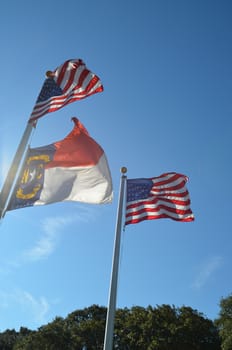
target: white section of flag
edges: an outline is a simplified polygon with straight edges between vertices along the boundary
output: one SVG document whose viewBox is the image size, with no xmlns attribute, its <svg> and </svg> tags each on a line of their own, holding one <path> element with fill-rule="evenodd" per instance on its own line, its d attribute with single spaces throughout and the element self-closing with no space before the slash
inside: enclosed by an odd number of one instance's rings
<svg viewBox="0 0 232 350">
<path fill-rule="evenodd" d="M 46 169 L 45 171 L 43 188 L 41 192 L 40 199 L 33 203 L 36 205 L 41 205 L 63 201 L 76 201 L 88 203 L 99 204 L 109 203 L 112 202 L 113 195 L 112 190 L 112 182 L 107 160 L 104 152 L 97 164 L 93 166 L 79 167 L 57 167 Z"/>
</svg>

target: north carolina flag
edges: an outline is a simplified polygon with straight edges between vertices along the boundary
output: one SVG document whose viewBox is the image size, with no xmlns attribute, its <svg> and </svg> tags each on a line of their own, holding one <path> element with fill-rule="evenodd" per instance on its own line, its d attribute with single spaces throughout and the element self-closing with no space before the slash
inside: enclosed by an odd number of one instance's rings
<svg viewBox="0 0 232 350">
<path fill-rule="evenodd" d="M 74 128 L 71 132 L 65 139 L 43 147 L 29 149 L 26 160 L 14 190 L 7 211 L 24 207 L 38 205 L 43 205 L 63 201 L 75 201 L 98 204 L 111 202 L 113 197 L 111 176 L 106 156 L 102 148 L 89 136 L 88 132 L 77 118 L 72 118 L 75 124 Z"/>
</svg>

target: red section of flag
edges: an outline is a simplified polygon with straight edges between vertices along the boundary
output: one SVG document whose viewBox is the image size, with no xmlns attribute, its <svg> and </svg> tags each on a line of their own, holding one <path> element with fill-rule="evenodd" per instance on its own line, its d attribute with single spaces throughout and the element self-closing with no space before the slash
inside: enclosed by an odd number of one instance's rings
<svg viewBox="0 0 232 350">
<path fill-rule="evenodd" d="M 52 76 L 46 79 L 41 90 L 29 120 L 36 120 L 49 112 L 53 112 L 63 107 L 68 104 L 78 100 L 80 100 L 96 93 L 103 91 L 103 86 L 98 76 L 93 73 L 89 70 L 81 59 L 75 59 L 71 60 L 68 60 L 54 71 Z"/>
<path fill-rule="evenodd" d="M 46 165 L 46 168 L 59 167 L 83 167 L 92 166 L 97 164 L 100 158 L 104 152 L 100 145 L 96 143 L 96 141 L 90 137 L 89 133 L 77 118 L 72 118 L 75 124 L 73 129 L 68 136 L 61 141 L 53 143 L 57 151 L 54 154 L 53 160 Z"/>
<path fill-rule="evenodd" d="M 190 202 L 189 193 L 185 185 L 188 179 L 185 175 L 174 173 L 167 173 L 160 176 L 148 179 L 127 179 L 127 193 L 126 216 L 125 224 L 131 224 L 146 220 L 165 218 L 170 218 L 174 220 L 187 222 L 195 219 L 190 207 Z"/>
</svg>

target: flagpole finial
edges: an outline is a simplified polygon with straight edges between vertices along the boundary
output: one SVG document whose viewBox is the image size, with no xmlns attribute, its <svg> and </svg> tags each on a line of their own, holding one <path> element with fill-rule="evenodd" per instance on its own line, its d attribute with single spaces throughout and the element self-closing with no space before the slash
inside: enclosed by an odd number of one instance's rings
<svg viewBox="0 0 232 350">
<path fill-rule="evenodd" d="M 46 72 L 46 76 L 49 78 L 53 78 L 55 74 L 55 73 L 49 70 L 49 71 Z"/>
<path fill-rule="evenodd" d="M 121 170 L 122 175 L 123 174 L 127 173 L 127 168 L 126 167 L 122 167 Z"/>
</svg>

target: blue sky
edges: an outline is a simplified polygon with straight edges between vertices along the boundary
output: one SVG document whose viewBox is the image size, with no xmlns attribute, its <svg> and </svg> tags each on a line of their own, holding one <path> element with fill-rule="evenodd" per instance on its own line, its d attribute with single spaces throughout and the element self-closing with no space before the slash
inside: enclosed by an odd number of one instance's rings
<svg viewBox="0 0 232 350">
<path fill-rule="evenodd" d="M 220 299 L 232 293 L 231 274 L 232 267 L 230 218 L 231 214 L 231 132 L 232 44 L 231 1 L 202 0 L 154 0 L 84 1 L 70 0 L 68 6 L 59 0 L 34 2 L 23 0 L 2 2 L 0 17 L 1 53 L 1 97 L 0 180 L 2 185 L 45 77 L 45 71 L 54 69 L 68 59 L 81 57 L 88 67 L 100 77 L 104 86 L 104 92 L 75 103 L 40 119 L 30 141 L 32 147 L 43 146 L 64 138 L 72 129 L 71 117 L 78 117 L 92 136 L 105 150 L 112 174 L 114 189 L 114 199 L 111 205 L 90 205 L 79 203 L 60 203 L 40 207 L 20 209 L 7 213 L 0 225 L 0 331 L 25 326 L 33 330 L 58 316 L 66 317 L 69 312 L 96 304 L 107 306 L 121 167 L 126 165 L 128 178 L 157 176 L 168 171 L 181 172 L 189 177 L 188 187 L 196 220 L 192 223 L 179 223 L 168 219 L 148 221 L 128 226 L 122 236 L 117 306 L 124 307 L 169 304 L 177 306 L 188 305 L 211 319 L 218 317 Z"/>
</svg>

